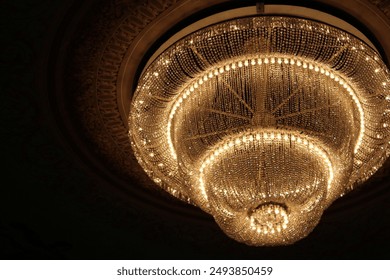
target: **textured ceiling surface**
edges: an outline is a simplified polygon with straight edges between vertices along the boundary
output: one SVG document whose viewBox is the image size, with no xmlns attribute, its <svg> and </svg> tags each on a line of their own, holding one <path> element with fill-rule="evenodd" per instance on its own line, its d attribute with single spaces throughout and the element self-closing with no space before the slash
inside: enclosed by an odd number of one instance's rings
<svg viewBox="0 0 390 280">
<path fill-rule="evenodd" d="M 78 1 L 71 2 L 62 0 L 50 1 L 8 1 L 1 10 L 2 30 L 6 43 L 2 45 L 1 59 L 4 72 L 2 84 L 2 121 L 5 183 L 1 193 L 0 254 L 5 258 L 237 258 L 304 258 L 389 258 L 390 214 L 388 207 L 390 201 L 389 162 L 365 185 L 339 201 L 327 211 L 320 224 L 309 237 L 292 246 L 272 248 L 251 248 L 229 239 L 215 226 L 208 215 L 157 190 L 137 164 L 131 151 L 117 98 L 118 77 L 124 57 L 135 39 L 159 16 L 184 1 L 153 0 L 149 1 L 136 0 Z M 378 10 L 390 17 L 390 1 L 372 1 Z"/>
</svg>

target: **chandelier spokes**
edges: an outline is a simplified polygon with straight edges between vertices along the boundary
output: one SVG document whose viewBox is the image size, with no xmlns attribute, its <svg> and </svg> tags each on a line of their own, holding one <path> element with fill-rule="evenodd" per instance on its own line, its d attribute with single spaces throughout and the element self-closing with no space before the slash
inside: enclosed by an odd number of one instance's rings
<svg viewBox="0 0 390 280">
<path fill-rule="evenodd" d="M 185 194 L 191 202 L 211 214 L 222 229 L 234 239 L 252 245 L 276 245 L 293 243 L 309 234 L 319 221 L 324 210 L 336 199 L 350 189 L 352 185 L 369 177 L 387 157 L 389 130 L 388 100 L 390 79 L 388 72 L 376 53 L 361 41 L 341 30 L 324 24 L 299 18 L 259 16 L 231 20 L 202 29 L 183 38 L 162 53 L 148 68 L 141 79 L 133 100 L 129 122 L 133 147 L 144 168 L 165 189 L 173 194 Z"/>
</svg>

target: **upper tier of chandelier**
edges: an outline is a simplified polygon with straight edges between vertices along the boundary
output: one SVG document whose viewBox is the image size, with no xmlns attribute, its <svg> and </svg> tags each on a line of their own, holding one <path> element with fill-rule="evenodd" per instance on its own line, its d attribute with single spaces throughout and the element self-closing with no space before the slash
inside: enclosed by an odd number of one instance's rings
<svg viewBox="0 0 390 280">
<path fill-rule="evenodd" d="M 129 121 L 132 145 L 139 163 L 157 184 L 173 195 L 198 206 L 212 215 L 226 234 L 239 241 L 252 245 L 275 245 L 292 243 L 308 235 L 318 222 L 324 210 L 336 199 L 372 175 L 382 164 L 388 155 L 390 112 L 390 83 L 389 72 L 379 55 L 362 41 L 343 31 L 325 24 L 298 18 L 267 16 L 256 16 L 230 20 L 204 28 L 183 38 L 164 51 L 146 70 L 140 80 L 132 102 Z"/>
</svg>

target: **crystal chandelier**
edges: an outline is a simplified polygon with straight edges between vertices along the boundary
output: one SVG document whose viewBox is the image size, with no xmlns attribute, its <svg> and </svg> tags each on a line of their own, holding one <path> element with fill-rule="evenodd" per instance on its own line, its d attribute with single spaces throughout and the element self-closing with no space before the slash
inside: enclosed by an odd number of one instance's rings
<svg viewBox="0 0 390 280">
<path fill-rule="evenodd" d="M 331 203 L 371 176 L 383 163 L 389 154 L 390 79 L 388 70 L 377 52 L 361 40 L 342 30 L 317 21 L 285 16 L 252 16 L 221 22 L 201 29 L 184 37 L 162 52 L 142 74 L 132 100 L 129 121 L 131 143 L 139 163 L 156 184 L 174 196 L 197 206 L 211 215 L 226 234 L 237 241 L 256 246 L 290 244 L 307 236 L 318 223 L 323 212 Z"/>
</svg>

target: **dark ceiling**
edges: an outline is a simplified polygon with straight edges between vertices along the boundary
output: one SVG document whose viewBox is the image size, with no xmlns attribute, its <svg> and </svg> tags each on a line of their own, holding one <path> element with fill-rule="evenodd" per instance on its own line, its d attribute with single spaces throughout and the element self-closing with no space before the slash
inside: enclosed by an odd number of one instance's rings
<svg viewBox="0 0 390 280">
<path fill-rule="evenodd" d="M 3 180 L 0 189 L 0 257 L 4 259 L 390 259 L 390 161 L 378 173 L 361 187 L 338 201 L 328 209 L 316 229 L 305 239 L 287 247 L 249 247 L 227 238 L 207 214 L 155 190 L 137 165 L 133 173 L 127 174 L 123 170 L 136 162 L 117 157 L 115 162 L 97 142 L 102 141 L 108 146 L 115 145 L 99 134 L 99 121 L 93 126 L 83 118 L 90 113 L 80 103 L 89 83 L 93 81 L 97 66 L 90 62 L 99 47 L 93 44 L 90 38 L 108 37 L 107 30 L 133 8 L 147 5 L 149 1 L 135 0 L 77 1 L 55 0 L 17 0 L 0 2 L 1 40 L 0 49 L 1 89 L 0 114 L 2 142 L 1 148 Z M 390 1 L 370 1 L 390 17 Z M 177 2 L 173 1 L 156 1 L 168 6 Z M 95 26 L 107 26 L 100 29 Z"/>
</svg>

